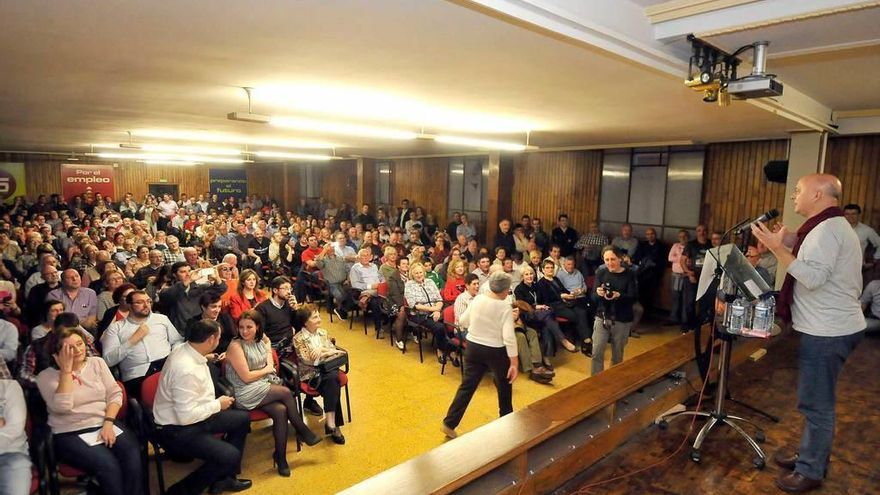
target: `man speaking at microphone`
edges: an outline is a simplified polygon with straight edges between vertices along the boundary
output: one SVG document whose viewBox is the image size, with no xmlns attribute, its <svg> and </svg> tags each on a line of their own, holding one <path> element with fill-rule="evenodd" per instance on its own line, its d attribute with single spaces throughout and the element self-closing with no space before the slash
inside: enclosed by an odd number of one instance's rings
<svg viewBox="0 0 880 495">
<path fill-rule="evenodd" d="M 792 493 L 804 492 L 820 487 L 826 474 L 831 452 L 835 421 L 835 388 L 839 373 L 849 355 L 863 337 L 866 325 L 860 305 L 862 255 L 858 238 L 838 206 L 843 187 L 834 175 L 814 174 L 800 178 L 792 197 L 796 213 L 808 218 L 796 233 L 796 240 L 791 251 L 784 245 L 785 238 L 790 235 L 784 226 L 771 230 L 762 222 L 752 229 L 755 236 L 771 250 L 787 273 L 779 299 L 777 313 L 800 333 L 798 401 L 798 408 L 806 421 L 797 453 L 787 455 L 778 452 L 775 458 L 776 464 L 793 471 L 777 479 L 776 484 L 781 490 Z"/>
</svg>

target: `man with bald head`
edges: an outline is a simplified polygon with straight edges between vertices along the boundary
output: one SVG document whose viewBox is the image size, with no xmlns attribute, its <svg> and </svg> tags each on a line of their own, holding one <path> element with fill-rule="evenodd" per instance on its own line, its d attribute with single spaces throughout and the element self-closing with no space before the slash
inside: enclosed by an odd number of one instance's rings
<svg viewBox="0 0 880 495">
<path fill-rule="evenodd" d="M 79 273 L 73 269 L 67 269 L 62 272 L 61 281 L 61 287 L 51 291 L 47 295 L 46 300 L 54 300 L 61 301 L 64 305 L 66 311 L 77 315 L 80 321 L 80 325 L 87 330 L 94 332 L 97 324 L 97 296 L 95 292 L 87 287 L 82 287 L 82 280 Z"/>
<path fill-rule="evenodd" d="M 779 268 L 786 271 L 786 279 L 779 297 L 778 312 L 783 319 L 790 320 L 795 331 L 800 331 L 798 409 L 805 418 L 804 429 L 797 453 L 777 453 L 774 459 L 781 467 L 792 470 L 776 480 L 777 486 L 784 491 L 794 493 L 804 492 L 821 486 L 828 467 L 835 424 L 835 388 L 838 375 L 848 356 L 863 337 L 866 324 L 859 302 L 862 285 L 862 254 L 858 237 L 844 216 L 839 204 L 842 188 L 838 178 L 827 174 L 815 174 L 801 177 L 792 196 L 796 213 L 807 218 L 794 237 L 795 242 L 792 251 L 784 244 L 793 237 L 783 225 L 772 230 L 759 223 L 752 233 L 777 256 Z"/>
</svg>

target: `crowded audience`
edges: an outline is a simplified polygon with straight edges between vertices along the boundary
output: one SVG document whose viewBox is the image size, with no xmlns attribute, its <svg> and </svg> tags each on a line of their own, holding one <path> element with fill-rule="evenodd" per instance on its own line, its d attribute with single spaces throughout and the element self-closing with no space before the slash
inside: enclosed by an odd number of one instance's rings
<svg viewBox="0 0 880 495">
<path fill-rule="evenodd" d="M 137 438 L 118 418 L 123 394 L 140 399 L 145 381 L 160 373 L 151 411 L 166 450 L 207 461 L 167 490 L 172 494 L 245 490 L 252 484 L 240 474 L 250 411 L 261 411 L 273 418 L 274 452 L 270 453 L 279 475 L 290 476 L 286 436 L 290 425 L 308 446 L 322 440 L 304 424 L 293 393 L 279 371 L 279 356 L 294 363 L 298 377 L 322 400 L 323 407 L 308 397 L 302 412 L 324 417 L 324 433 L 334 444 L 344 444 L 340 390 L 348 380 L 341 368 L 327 365 L 346 357 L 323 326 L 317 302 L 338 319 L 367 318 L 377 335 L 405 352 L 407 341 L 433 346 L 438 363 L 461 366 L 470 318 L 461 318 L 478 295 L 492 293 L 492 275 L 505 272 L 510 285 L 496 306 L 512 311 L 514 324 L 508 351 L 517 346 L 521 371 L 540 384 L 552 383 L 554 358 L 559 349 L 588 356 L 577 366 L 594 374 L 604 371 L 606 347 L 610 344 L 612 366 L 622 361 L 629 336 L 638 337 L 639 319 L 693 330 L 709 319 L 710 305 L 693 302 L 697 281 L 713 237 L 705 225 L 678 232 L 678 242 L 667 246 L 654 228 L 646 228 L 642 239 L 630 223 L 604 232 L 596 219 L 585 226 L 571 225 L 567 214 L 558 214 L 548 234 L 540 218 L 501 219 L 494 238 L 486 238 L 487 227 L 465 212 L 453 212 L 447 225 L 438 226 L 432 214 L 404 199 L 397 208 L 366 204 L 357 206 L 304 199 L 288 212 L 269 197 L 221 198 L 209 193 L 180 197 L 125 194 L 121 202 L 90 192 L 66 202 L 56 195 L 8 205 L 0 218 L 0 285 L 0 363 L 21 385 L 0 387 L 14 406 L 26 402 L 29 414 L 45 414 L 58 459 L 96 477 L 106 493 L 142 493 L 144 488 Z M 19 434 L 3 432 L 0 463 L 15 474 L 26 468 L 26 449 Z M 877 233 L 861 222 L 859 205 L 847 205 L 847 216 L 868 251 L 866 270 L 880 258 Z M 748 248 L 747 258 L 769 283 L 776 279 L 776 260 L 759 242 Z M 880 284 L 871 282 L 862 300 L 866 314 L 875 321 L 880 314 Z M 103 449 L 87 450 L 77 436 L 88 432 Z M 5 424 L 18 424 L 20 414 L 9 405 Z M 454 430 L 459 414 L 446 424 Z"/>
</svg>

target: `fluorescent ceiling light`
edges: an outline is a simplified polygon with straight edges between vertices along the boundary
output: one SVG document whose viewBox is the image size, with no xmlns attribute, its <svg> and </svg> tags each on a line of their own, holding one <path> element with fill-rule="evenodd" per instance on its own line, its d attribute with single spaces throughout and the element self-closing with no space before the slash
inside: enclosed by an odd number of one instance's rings
<svg viewBox="0 0 880 495">
<path fill-rule="evenodd" d="M 169 160 L 140 160 L 143 162 L 150 165 L 165 165 L 188 166 L 194 166 L 200 163 L 198 162 L 189 161 Z"/>
<path fill-rule="evenodd" d="M 525 133 L 536 128 L 535 124 L 521 119 L 438 106 L 397 94 L 352 87 L 336 86 L 324 83 L 310 84 L 282 85 L 259 87 L 252 90 L 255 101 L 266 104 L 271 108 L 278 107 L 345 118 L 399 123 L 408 126 L 453 130 L 461 132 L 490 133 Z"/>
<path fill-rule="evenodd" d="M 534 148 L 523 144 L 496 141 L 453 136 L 441 136 L 443 135 L 433 136 L 427 136 L 428 138 L 433 137 L 434 140 L 441 143 L 463 145 L 496 150 L 515 151 L 523 151 Z"/>
<path fill-rule="evenodd" d="M 172 161 L 195 162 L 209 163 L 232 164 L 241 164 L 249 161 L 242 159 L 225 158 L 206 156 L 177 155 L 173 154 L 149 153 L 102 153 L 90 153 L 87 155 L 108 159 L 136 160 L 153 161 Z"/>
<path fill-rule="evenodd" d="M 195 146 L 156 144 L 149 143 L 130 145 L 117 145 L 102 143 L 91 145 L 96 148 L 122 149 L 131 149 L 149 152 L 159 152 L 178 153 L 202 155 L 220 155 L 235 156 L 240 155 L 244 152 L 240 149 L 230 148 L 222 148 Z"/>
<path fill-rule="evenodd" d="M 338 158 L 328 155 L 323 155 L 299 153 L 278 152 L 270 151 L 255 151 L 253 155 L 263 158 L 277 158 L 299 160 L 329 161 Z"/>
<path fill-rule="evenodd" d="M 270 117 L 270 124 L 279 127 L 303 130 L 307 131 L 378 138 L 406 140 L 415 139 L 418 137 L 418 133 L 409 131 L 386 128 L 343 123 L 330 122 L 304 118 L 282 116 L 284 117 Z"/>
<path fill-rule="evenodd" d="M 142 129 L 131 131 L 133 136 L 199 142 L 221 143 L 226 144 L 234 143 L 285 148 L 316 149 L 330 149 L 336 147 L 335 144 L 324 142 L 254 136 L 218 132 L 178 130 L 172 129 Z"/>
</svg>

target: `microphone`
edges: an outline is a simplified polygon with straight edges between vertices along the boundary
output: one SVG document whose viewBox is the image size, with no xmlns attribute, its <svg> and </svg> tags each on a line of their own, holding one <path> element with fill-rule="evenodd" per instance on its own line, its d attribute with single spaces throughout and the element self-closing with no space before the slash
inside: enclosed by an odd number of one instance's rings
<svg viewBox="0 0 880 495">
<path fill-rule="evenodd" d="M 757 218 L 751 221 L 746 225 L 739 229 L 738 233 L 744 233 L 751 230 L 753 224 L 759 222 L 764 223 L 768 222 L 773 219 L 778 217 L 780 214 L 779 210 L 774 208 L 764 213 Z"/>
</svg>

